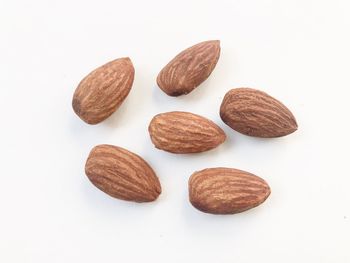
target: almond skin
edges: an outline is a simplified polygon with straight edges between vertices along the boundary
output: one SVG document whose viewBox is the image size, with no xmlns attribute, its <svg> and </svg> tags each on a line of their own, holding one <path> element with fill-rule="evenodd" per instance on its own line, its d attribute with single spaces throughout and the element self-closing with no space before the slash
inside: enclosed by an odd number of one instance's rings
<svg viewBox="0 0 350 263">
<path fill-rule="evenodd" d="M 89 124 L 97 124 L 109 117 L 113 113 L 115 112 L 130 92 L 134 78 L 134 68 L 130 58 L 119 58 L 108 63 L 96 69 L 86 76 L 80 83 L 75 91 L 73 98 L 72 105 L 75 112 L 82 120 Z"/>
<path fill-rule="evenodd" d="M 220 112 L 221 119 L 229 126 L 236 131 L 249 136 L 266 138 L 281 137 L 292 133 L 297 130 L 298 126 L 295 118 L 289 109 L 279 101 L 264 92 L 255 89 L 247 88 L 237 88 L 229 91 L 226 94 L 221 105 Z"/>
<path fill-rule="evenodd" d="M 127 201 L 144 202 L 155 201 L 161 192 L 161 185 L 153 169 L 139 156 L 123 148 L 110 145 L 98 145 L 91 150 L 85 166 L 85 172 L 89 180 L 98 188 L 110 196 Z"/>
<path fill-rule="evenodd" d="M 181 52 L 174 58 L 162 69 L 157 78 L 157 84 L 164 92 L 170 96 L 178 96 L 190 93 L 194 89 L 207 79 L 215 67 L 220 55 L 220 40 L 212 40 L 199 43 Z"/>
<path fill-rule="evenodd" d="M 151 139 L 156 148 L 173 153 L 197 153 L 206 151 L 216 147 L 225 141 L 226 136 L 223 130 L 213 122 L 201 116 L 187 112 L 173 111 L 175 112 L 169 112 L 156 115 L 151 121 L 148 128 Z"/>
<path fill-rule="evenodd" d="M 210 168 L 193 173 L 189 180 L 189 198 L 192 205 L 199 210 L 206 213 L 217 214 L 233 214 L 245 211 L 255 207 L 264 202 L 270 194 L 270 189 L 267 183 L 261 178 L 247 172 L 231 168 Z"/>
</svg>

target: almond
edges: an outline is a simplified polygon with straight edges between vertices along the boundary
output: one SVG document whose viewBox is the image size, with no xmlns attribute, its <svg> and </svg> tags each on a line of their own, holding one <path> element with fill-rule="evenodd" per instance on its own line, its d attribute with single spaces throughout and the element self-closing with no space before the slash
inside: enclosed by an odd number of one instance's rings
<svg viewBox="0 0 350 263">
<path fill-rule="evenodd" d="M 210 168 L 193 173 L 189 180 L 189 198 L 192 205 L 199 210 L 206 213 L 219 214 L 233 214 L 245 211 L 257 206 L 266 200 L 270 193 L 270 189 L 267 183 L 261 178 L 247 172 L 231 168 Z"/>
<path fill-rule="evenodd" d="M 162 69 L 157 78 L 157 84 L 165 93 L 171 96 L 177 96 L 187 94 L 189 93 L 207 79 L 215 67 L 220 55 L 220 40 L 212 40 L 199 43 L 181 52 L 174 58 Z"/>
<path fill-rule="evenodd" d="M 134 78 L 134 68 L 130 58 L 119 58 L 108 63 L 94 70 L 82 80 L 75 91 L 73 98 L 72 105 L 75 112 L 82 120 L 89 124 L 96 124 L 104 120 L 114 113 L 130 92 Z"/>
<path fill-rule="evenodd" d="M 151 139 L 156 148 L 174 153 L 196 153 L 206 151 L 216 147 L 225 141 L 226 136 L 223 130 L 213 122 L 201 116 L 187 112 L 173 111 L 175 112 L 169 112 L 156 115 L 151 121 L 148 128 Z"/>
<path fill-rule="evenodd" d="M 230 127 L 240 133 L 251 136 L 269 138 L 285 136 L 292 133 L 297 130 L 298 126 L 295 118 L 289 109 L 276 99 L 261 91 L 249 88 L 237 88 L 229 91 L 226 94 L 221 105 L 220 112 L 221 119 Z"/>
<path fill-rule="evenodd" d="M 110 145 L 98 145 L 91 150 L 85 166 L 85 172 L 90 181 L 98 188 L 109 195 L 116 198 L 129 201 L 142 202 L 146 202 L 155 201 L 161 192 L 160 182 L 151 167 L 139 156 L 123 148 Z"/>
</svg>

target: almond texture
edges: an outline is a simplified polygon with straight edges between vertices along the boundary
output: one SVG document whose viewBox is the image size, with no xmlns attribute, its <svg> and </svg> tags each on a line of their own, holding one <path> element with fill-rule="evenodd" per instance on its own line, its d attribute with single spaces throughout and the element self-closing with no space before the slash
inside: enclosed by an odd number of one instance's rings
<svg viewBox="0 0 350 263">
<path fill-rule="evenodd" d="M 104 120 L 114 113 L 130 92 L 134 78 L 134 68 L 130 58 L 119 58 L 108 63 L 94 70 L 81 81 L 74 93 L 72 105 L 75 112 L 82 120 L 89 124 L 96 124 Z"/>
<path fill-rule="evenodd" d="M 90 181 L 98 188 L 109 195 L 116 198 L 129 201 L 142 202 L 146 202 L 155 201 L 161 192 L 161 188 L 160 183 L 152 168 L 139 156 L 123 148 L 110 145 L 98 145 L 91 150 L 85 166 L 85 172 Z"/>
<path fill-rule="evenodd" d="M 226 136 L 223 130 L 213 122 L 201 116 L 187 112 L 173 111 L 175 112 L 169 112 L 156 115 L 151 121 L 148 128 L 151 139 L 156 148 L 175 153 L 195 153 L 207 151 L 216 147 L 225 141 Z"/>
<path fill-rule="evenodd" d="M 174 58 L 162 69 L 157 78 L 157 84 L 165 93 L 171 96 L 177 96 L 187 94 L 193 90 L 209 77 L 216 65 L 220 55 L 220 40 L 213 40 L 199 43 L 181 52 Z"/>
<path fill-rule="evenodd" d="M 220 108 L 220 115 L 223 121 L 229 126 L 236 131 L 246 135 L 266 138 L 281 137 L 292 133 L 297 130 L 298 126 L 295 118 L 289 109 L 276 99 L 261 91 L 249 88 L 236 88 L 238 89 L 233 89 L 226 93 Z"/>
<path fill-rule="evenodd" d="M 257 206 L 266 200 L 270 193 L 270 189 L 267 183 L 259 177 L 247 172 L 231 168 L 208 168 L 194 173 L 189 180 L 189 199 L 193 206 L 202 212 L 216 214 L 233 214 L 245 211 Z"/>
</svg>

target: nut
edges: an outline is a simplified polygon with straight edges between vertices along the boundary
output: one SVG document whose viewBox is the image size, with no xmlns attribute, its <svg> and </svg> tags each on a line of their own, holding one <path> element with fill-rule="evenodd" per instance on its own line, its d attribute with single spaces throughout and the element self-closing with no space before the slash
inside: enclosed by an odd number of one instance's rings
<svg viewBox="0 0 350 263">
<path fill-rule="evenodd" d="M 281 137 L 292 133 L 297 130 L 298 126 L 294 116 L 287 107 L 277 100 L 264 92 L 255 89 L 247 88 L 237 88 L 229 91 L 226 94 L 221 105 L 220 112 L 221 119 L 229 126 L 236 131 L 246 135 L 266 138 Z"/>
<path fill-rule="evenodd" d="M 207 79 L 215 67 L 220 55 L 220 40 L 212 40 L 199 43 L 181 52 L 174 58 L 162 69 L 157 78 L 157 84 L 165 93 L 171 96 L 177 96 L 187 94 L 189 93 Z"/>
<path fill-rule="evenodd" d="M 160 183 L 152 168 L 139 156 L 123 148 L 110 145 L 98 145 L 91 150 L 85 166 L 85 172 L 90 181 L 98 188 L 109 195 L 116 198 L 129 201 L 142 202 L 146 202 L 155 201 L 161 192 L 161 188 Z"/>
<path fill-rule="evenodd" d="M 223 130 L 213 122 L 201 116 L 187 112 L 173 111 L 175 112 L 169 112 L 156 115 L 151 121 L 148 128 L 151 139 L 156 148 L 174 153 L 197 153 L 206 151 L 216 147 L 225 141 L 226 136 Z"/>
<path fill-rule="evenodd" d="M 189 180 L 189 198 L 192 205 L 199 210 L 206 213 L 219 214 L 233 214 L 245 211 L 257 206 L 266 200 L 270 193 L 270 189 L 267 183 L 262 179 L 250 173 L 232 168 L 210 168 L 193 173 Z"/>
<path fill-rule="evenodd" d="M 114 113 L 130 92 L 134 78 L 134 68 L 130 58 L 119 58 L 108 63 L 96 69 L 86 76 L 80 83 L 75 91 L 73 98 L 72 105 L 75 112 L 82 120 L 89 124 L 97 124 L 104 120 Z"/>
</svg>

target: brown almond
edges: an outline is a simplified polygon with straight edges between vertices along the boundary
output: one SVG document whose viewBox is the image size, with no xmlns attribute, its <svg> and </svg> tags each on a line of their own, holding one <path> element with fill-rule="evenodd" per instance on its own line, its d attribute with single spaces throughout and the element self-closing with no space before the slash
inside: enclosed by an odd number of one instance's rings
<svg viewBox="0 0 350 263">
<path fill-rule="evenodd" d="M 72 105 L 75 112 L 82 120 L 89 124 L 96 124 L 104 120 L 114 113 L 130 92 L 134 78 L 134 68 L 130 58 L 119 58 L 108 63 L 96 69 L 86 76 L 80 83 L 75 91 L 73 98 Z"/>
<path fill-rule="evenodd" d="M 169 112 L 156 115 L 151 121 L 148 128 L 151 139 L 156 148 L 173 153 L 197 153 L 206 151 L 216 147 L 225 141 L 226 136 L 223 130 L 213 122 L 201 116 L 187 112 L 173 111 L 175 112 Z"/>
<path fill-rule="evenodd" d="M 264 92 L 255 89 L 247 88 L 236 88 L 227 92 L 221 104 L 220 113 L 221 119 L 229 126 L 236 131 L 246 135 L 266 138 L 281 137 L 292 133 L 297 130 L 298 126 L 295 118 L 289 109 L 279 101 Z"/>
<path fill-rule="evenodd" d="M 220 55 L 220 40 L 212 40 L 199 43 L 181 52 L 174 58 L 162 69 L 157 78 L 157 84 L 165 93 L 171 96 L 177 96 L 187 94 L 189 93 L 207 79 L 215 67 Z"/>
<path fill-rule="evenodd" d="M 98 145 L 91 150 L 85 166 L 85 172 L 90 181 L 98 188 L 110 196 L 120 199 L 129 201 L 142 202 L 146 202 L 155 201 L 161 192 L 161 188 L 160 183 L 152 168 L 139 156 L 123 148 L 110 145 Z"/>
<path fill-rule="evenodd" d="M 193 173 L 189 180 L 189 198 L 192 205 L 199 210 L 206 213 L 217 214 L 233 214 L 245 211 L 257 206 L 265 201 L 270 194 L 270 189 L 267 183 L 261 178 L 250 173 L 232 168 L 210 168 Z"/>
</svg>

